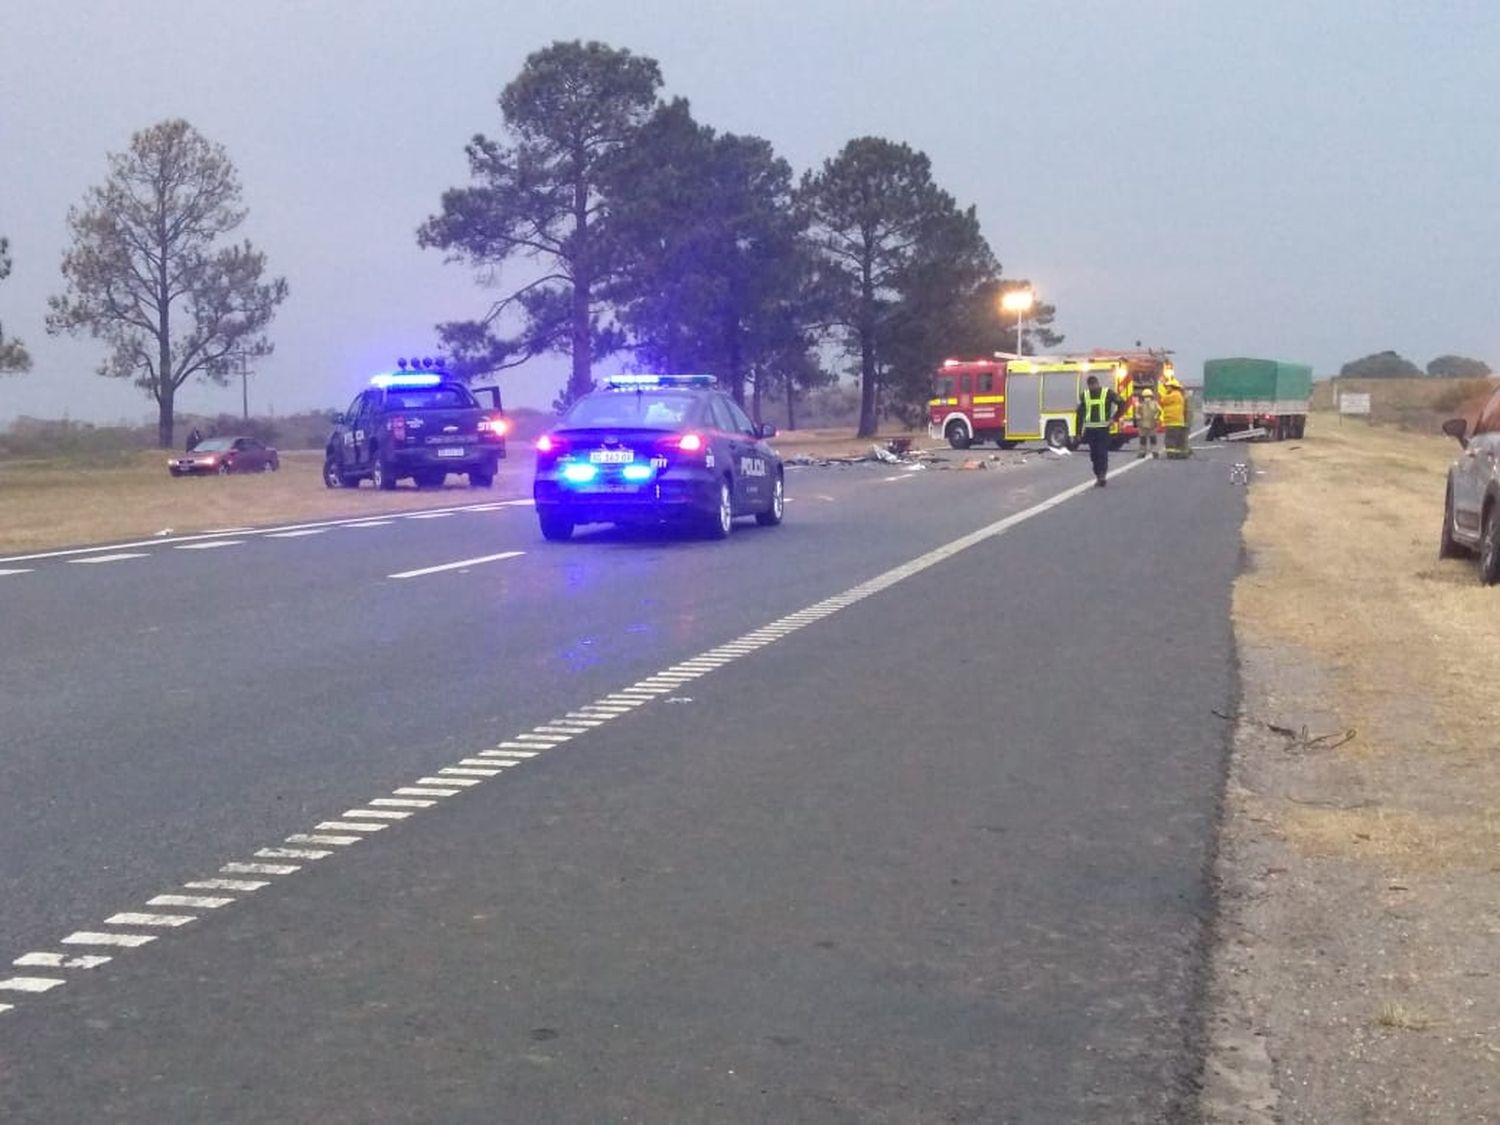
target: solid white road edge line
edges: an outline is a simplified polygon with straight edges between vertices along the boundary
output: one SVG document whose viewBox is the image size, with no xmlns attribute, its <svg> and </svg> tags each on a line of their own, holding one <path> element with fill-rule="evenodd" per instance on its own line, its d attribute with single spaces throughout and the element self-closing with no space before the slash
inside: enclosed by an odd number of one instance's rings
<svg viewBox="0 0 1500 1125">
<path fill-rule="evenodd" d="M 668 689 L 712 672 L 794 632 L 864 600 L 1058 506 L 1094 487 L 1092 480 L 1066 489 L 1035 505 L 958 538 L 857 585 L 627 687 L 569 715 L 608 711 L 629 712 L 650 699 L 627 699 L 626 694 L 667 685 Z M 465 759 L 455 766 L 441 767 L 438 776 L 421 776 L 415 785 L 395 789 L 395 794 L 426 798 L 454 796 L 504 771 L 474 768 L 474 759 Z M 515 757 L 515 766 L 591 731 L 565 735 L 538 733 L 568 721 L 554 719 L 499 745 L 516 750 L 481 750 L 478 755 Z M 78 931 L 61 939 L 62 944 L 105 945 L 128 949 L 155 941 L 155 934 L 118 934 Z M 175 928 L 196 920 L 197 916 L 126 912 L 107 917 L 105 925 Z M 269 846 L 253 853 L 260 859 L 321 859 L 334 853 L 326 850 Z M 44 992 L 67 982 L 61 978 L 14 978 L 0 982 L 0 988 L 16 992 Z M 300 865 L 227 863 L 218 869 L 225 874 L 292 874 Z M 237 900 L 178 895 L 157 895 L 149 904 L 218 907 Z M 334 836 L 305 833 L 285 837 L 287 842 L 348 846 L 368 836 Z M 430 807 L 436 800 L 383 797 L 366 802 L 372 806 Z M 1115 478 L 1143 464 L 1137 460 L 1113 471 Z M 207 880 L 186 886 L 220 889 Z M 375 826 L 336 825 L 362 832 Z M 317 829 L 334 829 L 335 822 L 322 822 Z M 352 810 L 345 817 L 375 814 Z M 0 1015 L 15 1006 L 0 1004 Z"/>
</svg>

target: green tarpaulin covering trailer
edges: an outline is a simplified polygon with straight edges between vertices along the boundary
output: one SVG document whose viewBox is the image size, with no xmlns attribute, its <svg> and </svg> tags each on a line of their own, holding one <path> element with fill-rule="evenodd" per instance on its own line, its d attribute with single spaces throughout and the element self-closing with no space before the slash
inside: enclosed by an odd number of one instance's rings
<svg viewBox="0 0 1500 1125">
<path fill-rule="evenodd" d="M 1204 363 L 1202 396 L 1205 421 L 1209 428 L 1207 438 L 1213 440 L 1237 434 L 1264 436 L 1272 440 L 1303 437 L 1312 387 L 1312 368 L 1308 365 L 1274 360 L 1241 357 L 1208 360 Z"/>
</svg>

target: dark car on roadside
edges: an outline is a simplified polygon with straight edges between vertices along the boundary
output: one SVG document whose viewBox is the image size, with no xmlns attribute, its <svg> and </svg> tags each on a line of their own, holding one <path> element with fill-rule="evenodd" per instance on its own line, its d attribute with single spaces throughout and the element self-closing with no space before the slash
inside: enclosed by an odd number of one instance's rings
<svg viewBox="0 0 1500 1125">
<path fill-rule="evenodd" d="M 174 477 L 197 475 L 228 475 L 232 473 L 261 472 L 273 472 L 279 469 L 279 455 L 276 449 L 251 436 L 209 437 L 200 441 L 189 452 L 168 459 L 169 473 Z"/>
<path fill-rule="evenodd" d="M 419 487 L 441 487 L 449 473 L 465 474 L 472 488 L 490 488 L 506 451 L 506 423 L 496 387 L 473 389 L 442 371 L 405 370 L 374 376 L 369 387 L 358 395 L 346 412 L 338 416 L 326 446 L 323 477 L 328 488 L 356 487 L 367 478 L 380 490 L 392 490 L 402 478 L 412 478 Z M 480 400 L 481 393 L 491 400 L 488 406 Z"/>
<path fill-rule="evenodd" d="M 694 526 L 712 538 L 728 537 L 735 517 L 753 515 L 763 527 L 781 523 L 785 503 L 783 462 L 765 440 L 775 435 L 774 426 L 757 424 L 730 398 L 718 390 L 712 376 L 629 375 L 612 378 L 605 389 L 585 395 L 573 403 L 554 428 L 537 439 L 533 496 L 542 534 L 548 540 L 567 540 L 578 525 L 595 523 L 650 524 L 673 522 Z"/>
<path fill-rule="evenodd" d="M 1449 469 L 1440 542 L 1440 557 L 1447 558 L 1478 556 L 1479 578 L 1484 585 L 1500 583 L 1500 391 L 1495 391 L 1487 401 L 1470 434 L 1465 419 L 1455 418 L 1444 423 L 1443 431 L 1459 441 L 1463 454 Z"/>
</svg>

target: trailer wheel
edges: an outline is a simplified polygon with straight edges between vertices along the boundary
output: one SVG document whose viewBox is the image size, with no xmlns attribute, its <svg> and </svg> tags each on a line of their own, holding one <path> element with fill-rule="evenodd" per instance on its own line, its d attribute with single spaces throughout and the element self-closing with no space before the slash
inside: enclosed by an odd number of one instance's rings
<svg viewBox="0 0 1500 1125">
<path fill-rule="evenodd" d="M 958 450 L 967 449 L 971 443 L 971 438 L 965 426 L 960 422 L 956 420 L 949 423 L 945 431 L 946 438 L 952 448 Z"/>
</svg>

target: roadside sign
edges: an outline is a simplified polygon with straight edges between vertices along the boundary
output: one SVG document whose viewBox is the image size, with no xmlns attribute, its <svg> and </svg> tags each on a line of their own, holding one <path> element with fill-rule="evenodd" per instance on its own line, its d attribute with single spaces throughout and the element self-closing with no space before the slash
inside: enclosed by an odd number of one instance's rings
<svg viewBox="0 0 1500 1125">
<path fill-rule="evenodd" d="M 1372 395 L 1368 393 L 1342 393 L 1339 397 L 1339 414 L 1344 415 L 1370 415 L 1372 411 Z"/>
</svg>

